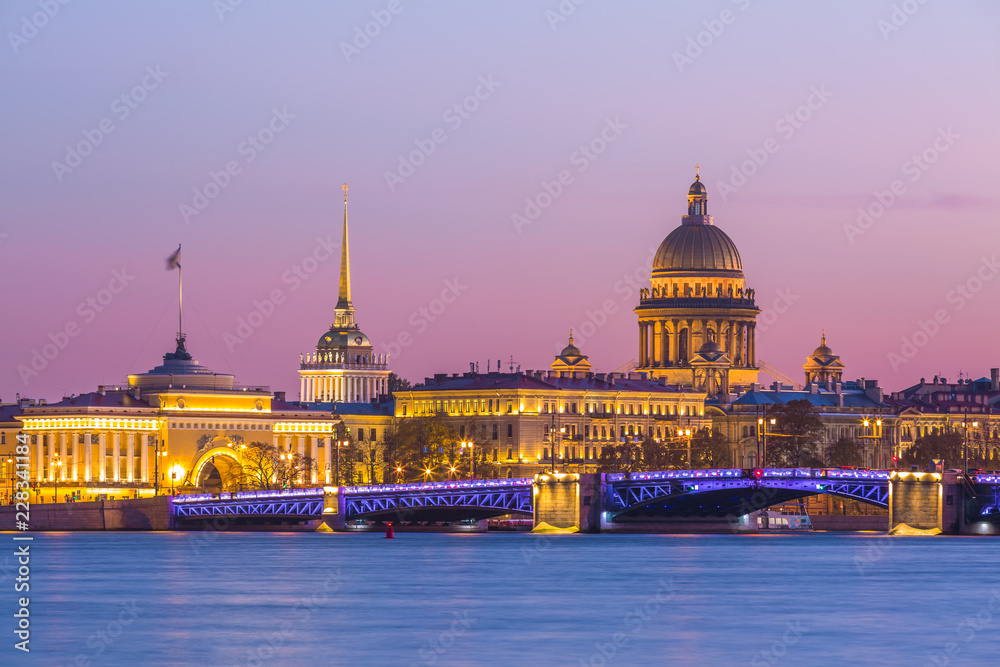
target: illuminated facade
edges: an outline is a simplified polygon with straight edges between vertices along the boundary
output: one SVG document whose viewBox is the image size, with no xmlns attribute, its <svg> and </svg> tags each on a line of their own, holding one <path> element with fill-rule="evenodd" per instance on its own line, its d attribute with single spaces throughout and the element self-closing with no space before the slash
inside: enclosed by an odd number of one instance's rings
<svg viewBox="0 0 1000 667">
<path fill-rule="evenodd" d="M 151 494 L 158 479 L 159 491 L 219 490 L 223 487 L 220 458 L 240 461 L 240 444 L 255 441 L 273 444 L 288 453 L 295 452 L 314 461 L 305 483 L 328 483 L 330 478 L 329 446 L 338 421 L 329 413 L 309 410 L 284 402 L 282 394 L 272 395 L 265 387 L 237 387 L 232 375 L 212 372 L 191 358 L 180 335 L 175 352 L 164 355 L 163 363 L 146 373 L 128 376 L 128 385 L 66 398 L 56 403 L 24 406 L 17 417 L 31 445 L 31 480 L 37 483 L 42 496 L 79 492 L 85 501 L 95 496 L 130 497 Z"/>
<path fill-rule="evenodd" d="M 462 440 L 472 441 L 485 452 L 487 459 L 499 463 L 505 476 L 522 476 L 543 470 L 550 465 L 553 449 L 561 469 L 573 471 L 596 465 L 603 447 L 627 440 L 640 441 L 649 436 L 661 440 L 676 438 L 679 429 L 699 429 L 710 426 L 711 420 L 704 415 L 705 393 L 669 386 L 663 381 L 649 379 L 645 373 L 621 373 L 563 372 L 550 370 L 509 373 L 493 372 L 486 373 L 440 374 L 411 389 L 395 393 L 396 418 L 440 416 Z M 576 348 L 570 345 L 571 357 L 582 356 Z"/>
<path fill-rule="evenodd" d="M 305 403 L 368 403 L 388 394 L 388 354 L 375 354 L 370 341 L 355 322 L 355 311 L 351 298 L 351 292 L 347 210 L 347 187 L 345 183 L 345 199 L 340 280 L 338 300 L 334 312 L 334 321 L 318 340 L 315 351 L 300 355 L 300 383 L 299 400 Z"/>
<path fill-rule="evenodd" d="M 669 384 L 692 388 L 712 396 L 722 395 L 757 382 L 755 323 L 759 311 L 754 302 L 754 292 L 746 286 L 740 255 L 734 243 L 714 222 L 708 211 L 708 198 L 705 186 L 698 175 L 688 191 L 688 213 L 660 245 L 654 257 L 650 288 L 641 288 L 637 312 L 639 327 L 639 354 L 636 368 L 654 378 L 663 378 Z"/>
</svg>

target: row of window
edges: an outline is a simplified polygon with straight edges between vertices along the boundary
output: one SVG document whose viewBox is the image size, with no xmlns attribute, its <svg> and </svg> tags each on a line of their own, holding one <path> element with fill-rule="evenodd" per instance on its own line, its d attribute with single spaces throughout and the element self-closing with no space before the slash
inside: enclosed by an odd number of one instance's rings
<svg viewBox="0 0 1000 667">
<path fill-rule="evenodd" d="M 418 416 L 435 414 L 443 412 L 450 414 L 513 414 L 515 410 L 514 400 L 488 399 L 467 399 L 463 400 L 440 400 L 416 401 L 414 405 L 414 414 Z M 636 415 L 645 414 L 664 415 L 685 415 L 686 407 L 673 404 L 615 403 L 586 402 L 583 407 L 586 414 L 610 415 L 615 414 Z M 538 412 L 547 414 L 556 413 L 579 414 L 579 402 L 564 402 L 546 401 L 538 405 Z M 403 403 L 401 407 L 401 416 L 407 416 L 407 404 Z M 520 403 L 517 407 L 517 412 L 523 412 L 524 405 Z"/>
</svg>

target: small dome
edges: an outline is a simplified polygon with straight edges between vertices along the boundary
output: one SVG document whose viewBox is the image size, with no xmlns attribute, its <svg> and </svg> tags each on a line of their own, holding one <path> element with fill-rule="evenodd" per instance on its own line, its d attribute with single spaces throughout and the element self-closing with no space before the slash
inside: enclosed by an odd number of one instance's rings
<svg viewBox="0 0 1000 667">
<path fill-rule="evenodd" d="M 698 351 L 698 354 L 708 354 L 721 353 L 722 349 L 720 345 L 715 341 L 709 340 L 702 345 Z"/>
<path fill-rule="evenodd" d="M 563 348 L 559 356 L 564 357 L 582 356 L 581 352 L 575 345 L 571 344 Z"/>
<path fill-rule="evenodd" d="M 322 335 L 317 343 L 317 350 L 338 349 L 348 347 L 360 347 L 371 346 L 369 339 L 365 334 L 358 329 L 332 329 Z"/>
<path fill-rule="evenodd" d="M 688 194 L 691 195 L 705 195 L 707 191 L 704 185 L 700 180 L 700 176 L 696 177 L 696 181 L 690 186 Z"/>
<path fill-rule="evenodd" d="M 813 357 L 830 357 L 835 356 L 831 348 L 827 346 L 825 337 L 825 333 L 824 333 L 821 340 L 821 345 L 814 350 L 812 354 Z"/>
</svg>

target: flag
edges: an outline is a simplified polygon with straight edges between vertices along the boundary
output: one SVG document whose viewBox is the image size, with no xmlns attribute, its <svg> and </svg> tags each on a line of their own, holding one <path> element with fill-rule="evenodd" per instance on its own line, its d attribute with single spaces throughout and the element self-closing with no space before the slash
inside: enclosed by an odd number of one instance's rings
<svg viewBox="0 0 1000 667">
<path fill-rule="evenodd" d="M 167 266 L 167 270 L 172 270 L 176 268 L 178 269 L 181 268 L 180 260 L 181 246 L 179 245 L 177 250 L 166 260 Z"/>
</svg>

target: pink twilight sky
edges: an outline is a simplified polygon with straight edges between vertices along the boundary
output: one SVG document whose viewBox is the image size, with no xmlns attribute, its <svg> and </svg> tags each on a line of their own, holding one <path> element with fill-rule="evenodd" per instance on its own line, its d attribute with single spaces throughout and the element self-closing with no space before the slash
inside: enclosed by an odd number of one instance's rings
<svg viewBox="0 0 1000 667">
<path fill-rule="evenodd" d="M 352 265 L 357 320 L 380 351 L 395 351 L 390 367 L 411 380 L 511 357 L 525 370 L 546 368 L 571 327 L 597 370 L 612 371 L 637 354 L 637 285 L 625 276 L 647 277 L 652 252 L 680 220 L 696 162 L 709 189 L 711 214 L 736 243 L 762 310 L 757 355 L 797 380 L 823 329 L 853 378 L 876 378 L 890 391 L 935 374 L 981 376 L 998 364 L 1000 208 L 996 184 L 1000 137 L 1000 4 L 991 1 L 934 3 L 875 1 L 826 2 L 585 2 L 564 18 L 557 2 L 247 2 L 220 14 L 224 1 L 69 3 L 48 19 L 34 0 L 9 0 L 0 5 L 4 211 L 0 221 L 0 260 L 4 286 L 0 398 L 62 396 L 120 382 L 159 363 L 176 332 L 176 272 L 167 273 L 163 260 L 182 242 L 188 349 L 208 367 L 297 396 L 299 353 L 311 350 L 332 319 L 340 257 L 302 264 L 329 240 L 339 249 L 343 182 L 349 182 Z M 239 323 L 277 290 L 282 302 L 239 342 Z M 234 173 L 206 204 L 195 199 L 230 162 Z M 512 215 L 526 215 L 527 197 L 547 206 L 528 224 L 515 225 Z M 560 194 L 550 201 L 544 186 L 565 172 Z M 399 164 L 422 144 L 414 171 Z M 858 225 L 859 206 L 876 214 Z M 601 154 L 578 152 L 591 142 Z"/>
</svg>

